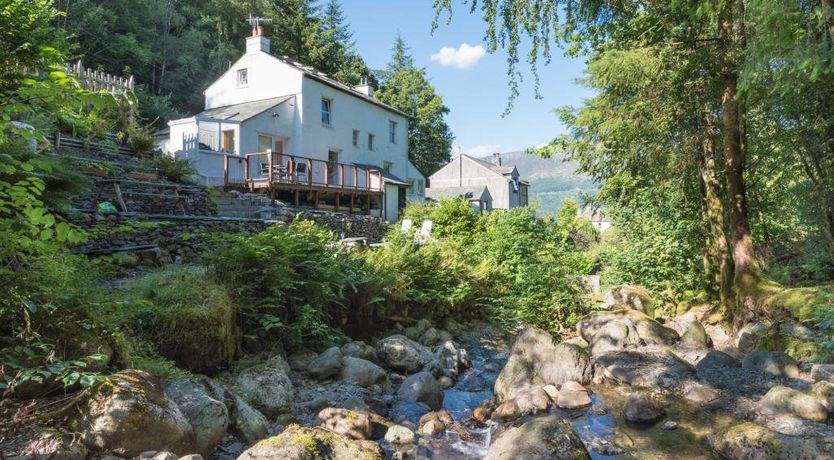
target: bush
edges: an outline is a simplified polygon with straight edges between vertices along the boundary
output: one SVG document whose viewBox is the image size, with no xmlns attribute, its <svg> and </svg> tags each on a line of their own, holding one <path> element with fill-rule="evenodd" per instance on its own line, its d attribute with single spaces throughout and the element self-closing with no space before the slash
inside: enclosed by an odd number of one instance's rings
<svg viewBox="0 0 834 460">
<path fill-rule="evenodd" d="M 148 127 L 133 126 L 128 129 L 127 135 L 128 133 L 127 144 L 138 154 L 146 154 L 151 152 L 155 147 L 155 138 Z"/>
<path fill-rule="evenodd" d="M 304 342 L 323 343 L 343 338 L 332 326 L 332 319 L 344 316 L 346 292 L 357 290 L 349 283 L 351 274 L 356 275 L 350 266 L 351 258 L 342 256 L 339 252 L 333 234 L 311 222 L 297 220 L 288 226 L 275 225 L 254 236 L 238 236 L 229 244 L 207 257 L 207 264 L 212 275 L 226 285 L 240 306 L 240 324 L 248 344 L 255 349 L 272 344 L 297 346 Z"/>
<path fill-rule="evenodd" d="M 157 155 L 154 159 L 154 166 L 157 170 L 159 176 L 172 182 L 184 184 L 189 184 L 193 183 L 194 177 L 197 171 L 193 164 L 188 159 L 178 159 L 168 155 L 167 154 Z"/>
<path fill-rule="evenodd" d="M 196 372 L 209 372 L 230 362 L 237 351 L 237 337 L 235 309 L 226 290 L 207 276 L 204 272 L 185 269 L 169 269 L 132 282 L 127 289 L 139 300 L 133 300 L 124 310 L 128 314 L 120 321 L 131 328 L 134 334 L 146 337 L 154 343 L 160 356 L 170 359 L 180 367 Z"/>
</svg>

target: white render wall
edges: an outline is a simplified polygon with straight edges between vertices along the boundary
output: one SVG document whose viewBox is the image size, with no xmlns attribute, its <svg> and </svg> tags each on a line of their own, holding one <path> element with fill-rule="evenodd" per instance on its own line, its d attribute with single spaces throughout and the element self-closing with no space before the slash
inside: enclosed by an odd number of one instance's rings
<svg viewBox="0 0 834 460">
<path fill-rule="evenodd" d="M 244 55 L 231 66 L 229 70 L 205 90 L 205 108 L 207 109 L 300 93 L 302 85 L 302 72 L 280 61 L 267 53 L 256 51 Z M 237 87 L 237 70 L 248 69 L 248 84 L 244 87 Z"/>
</svg>

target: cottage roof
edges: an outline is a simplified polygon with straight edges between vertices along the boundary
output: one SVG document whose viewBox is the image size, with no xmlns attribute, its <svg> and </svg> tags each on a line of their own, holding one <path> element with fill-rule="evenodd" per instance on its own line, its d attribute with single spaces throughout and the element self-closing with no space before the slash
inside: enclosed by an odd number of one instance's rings
<svg viewBox="0 0 834 460">
<path fill-rule="evenodd" d="M 236 122 L 242 122 L 254 117 L 289 100 L 294 98 L 294 94 L 285 96 L 271 98 L 247 102 L 208 109 L 196 115 L 197 118 L 210 118 Z"/>
<path fill-rule="evenodd" d="M 345 84 L 310 66 L 306 65 L 287 56 L 279 56 L 271 54 L 269 55 L 284 63 L 293 67 L 302 72 L 305 76 L 364 100 L 368 102 L 398 114 L 406 118 L 411 118 L 408 114 L 394 107 L 384 103 L 373 97 L 363 93 Z"/>
<path fill-rule="evenodd" d="M 516 169 L 514 165 L 496 165 L 487 160 L 480 159 L 465 155 L 467 157 L 478 163 L 483 166 L 499 174 L 503 175 L 507 175 L 511 174 Z"/>
<path fill-rule="evenodd" d="M 397 176 L 389 172 L 385 171 L 379 166 L 374 165 L 357 163 L 353 163 L 354 165 L 367 170 L 377 170 L 381 171 L 382 178 L 384 182 L 398 185 L 407 186 L 411 184 L 403 180 Z"/>
<path fill-rule="evenodd" d="M 426 189 L 426 197 L 436 200 L 443 198 L 453 198 L 464 197 L 469 199 L 482 201 L 492 197 L 486 186 L 474 186 L 470 187 L 444 187 L 440 188 L 432 187 Z"/>
</svg>

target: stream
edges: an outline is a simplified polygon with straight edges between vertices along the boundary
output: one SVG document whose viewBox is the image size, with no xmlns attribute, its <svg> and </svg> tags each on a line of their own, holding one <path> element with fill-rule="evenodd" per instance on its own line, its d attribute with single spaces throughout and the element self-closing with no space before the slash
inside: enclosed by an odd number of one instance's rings
<svg viewBox="0 0 834 460">
<path fill-rule="evenodd" d="M 550 409 L 550 414 L 558 414 L 574 427 L 594 460 L 623 459 L 713 459 L 704 437 L 713 431 L 712 421 L 704 420 L 682 403 L 669 405 L 667 420 L 675 420 L 679 426 L 673 430 L 664 430 L 659 423 L 649 427 L 632 426 L 623 420 L 620 409 L 627 395 L 627 389 L 607 386 L 587 386 L 591 393 L 592 406 L 579 410 Z M 504 431 L 536 416 L 525 416 L 512 423 L 488 422 L 487 426 L 478 426 L 470 420 L 473 411 L 484 401 L 494 397 L 493 386 L 508 357 L 513 338 L 510 334 L 496 327 L 486 325 L 461 336 L 458 341 L 468 352 L 473 365 L 458 377 L 456 384 L 445 390 L 443 407 L 456 422 L 439 436 L 421 436 L 415 446 L 403 447 L 381 444 L 389 457 L 400 451 L 403 458 L 465 460 L 483 458 L 493 440 Z M 415 414 L 414 423 L 419 415 Z"/>
</svg>

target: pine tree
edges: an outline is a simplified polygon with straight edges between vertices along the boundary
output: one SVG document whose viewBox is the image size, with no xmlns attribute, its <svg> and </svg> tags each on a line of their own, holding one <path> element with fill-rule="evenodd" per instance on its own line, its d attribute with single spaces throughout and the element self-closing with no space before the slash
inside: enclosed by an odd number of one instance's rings
<svg viewBox="0 0 834 460">
<path fill-rule="evenodd" d="M 385 73 L 385 79 L 377 95 L 378 99 L 406 113 L 411 117 L 408 124 L 409 144 L 409 158 L 422 173 L 428 175 L 434 172 L 449 161 L 452 143 L 454 137 L 444 117 L 450 112 L 427 78 L 424 69 L 416 67 L 403 38 L 398 35 L 395 40 L 391 60 Z"/>
</svg>

